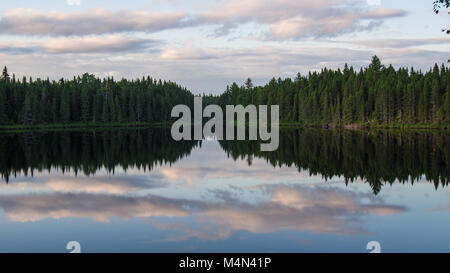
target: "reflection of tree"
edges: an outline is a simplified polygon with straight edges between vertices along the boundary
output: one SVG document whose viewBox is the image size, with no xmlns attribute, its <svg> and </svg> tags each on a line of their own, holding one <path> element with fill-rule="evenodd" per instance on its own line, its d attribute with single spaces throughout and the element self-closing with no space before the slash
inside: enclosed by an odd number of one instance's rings
<svg viewBox="0 0 450 273">
<path fill-rule="evenodd" d="M 0 134 L 0 174 L 7 183 L 11 175 L 15 175 L 21 172 L 32 175 L 34 171 L 49 170 L 54 167 L 64 172 L 71 170 L 75 173 L 82 172 L 87 175 L 95 174 L 99 169 L 103 168 L 112 173 L 117 165 L 126 169 L 134 167 L 146 170 L 152 169 L 155 165 L 175 162 L 188 154 L 200 142 L 192 141 L 175 142 L 170 135 L 170 131 L 161 129 L 151 130 L 125 130 L 103 131 L 67 132 L 8 134 Z"/>
<path fill-rule="evenodd" d="M 232 159 L 243 158 L 251 165 L 253 158 L 263 158 L 273 166 L 295 166 L 300 170 L 308 170 L 313 175 L 321 174 L 326 180 L 334 176 L 343 176 L 349 183 L 358 178 L 365 180 L 372 186 L 374 192 L 378 193 L 385 182 L 392 184 L 396 181 L 414 183 L 424 176 L 436 186 L 449 184 L 450 172 L 450 134 L 443 132 L 423 132 L 361 131 L 310 129 L 306 130 L 280 130 L 280 148 L 274 152 L 261 152 L 259 141 L 219 141 L 222 147 Z M 155 165 L 175 162 L 188 155 L 193 148 L 201 143 L 197 141 L 173 141 L 168 129 L 153 129 L 149 130 L 132 130 L 65 132 L 6 134 L 0 134 L 0 174 L 7 183 L 11 175 L 23 172 L 28 175 L 34 172 L 56 168 L 64 172 L 69 171 L 91 175 L 103 168 L 112 173 L 117 166 L 127 169 L 135 167 L 145 170 L 151 170 Z"/>
<path fill-rule="evenodd" d="M 426 179 L 433 182 L 437 188 L 440 184 L 448 186 L 450 174 L 450 134 L 438 132 L 432 133 L 418 132 L 365 131 L 329 130 L 314 129 L 316 130 L 284 130 L 280 132 L 280 145 L 278 150 L 274 152 L 260 152 L 260 144 L 256 141 L 220 141 L 222 148 L 234 159 L 251 157 L 264 158 L 273 166 L 296 166 L 300 170 L 309 170 L 312 175 L 321 174 L 326 180 L 334 176 L 343 176 L 348 184 L 358 178 L 368 181 L 374 192 L 378 193 L 385 182 L 392 184 L 397 180 L 403 183 L 408 182 L 414 183 L 425 175 Z"/>
</svg>

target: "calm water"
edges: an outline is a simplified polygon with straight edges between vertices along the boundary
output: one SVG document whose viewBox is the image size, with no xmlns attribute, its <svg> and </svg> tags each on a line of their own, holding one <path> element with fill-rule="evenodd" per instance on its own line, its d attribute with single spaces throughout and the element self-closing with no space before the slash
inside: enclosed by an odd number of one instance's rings
<svg viewBox="0 0 450 273">
<path fill-rule="evenodd" d="M 370 241 L 379 241 L 383 252 L 450 252 L 450 190 L 447 186 L 450 176 L 450 134 L 439 132 L 414 132 L 303 130 L 281 130 L 279 151 L 262 154 L 258 142 L 172 141 L 168 129 L 0 134 L 0 252 L 69 252 L 65 248 L 68 241 L 80 241 L 83 252 L 368 252 L 365 245 Z"/>
</svg>

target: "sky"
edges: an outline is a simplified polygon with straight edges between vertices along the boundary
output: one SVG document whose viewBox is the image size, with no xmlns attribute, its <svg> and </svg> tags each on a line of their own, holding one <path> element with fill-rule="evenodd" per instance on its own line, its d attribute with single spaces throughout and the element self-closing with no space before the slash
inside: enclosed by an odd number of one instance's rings
<svg viewBox="0 0 450 273">
<path fill-rule="evenodd" d="M 40 1 L 16 0 L 2 2 L 0 8 L 0 65 L 8 67 L 9 72 L 17 77 L 28 76 L 53 79 L 68 78 L 85 73 L 91 73 L 99 77 L 112 76 L 116 79 L 124 78 L 133 79 L 149 75 L 153 77 L 174 81 L 196 93 L 222 93 L 232 81 L 242 85 L 249 76 L 258 85 L 263 85 L 273 77 L 278 78 L 294 77 L 299 72 L 303 74 L 325 68 L 342 68 L 346 62 L 358 69 L 367 65 L 373 55 L 378 55 L 384 64 L 391 64 L 395 67 L 413 67 L 426 71 L 436 63 L 440 64 L 446 62 L 450 56 L 450 36 L 444 34 L 441 30 L 449 27 L 449 16 L 446 11 L 436 15 L 432 8 L 432 0 L 317 0 L 313 1 L 295 0 L 146 0 L 46 0 Z"/>
</svg>

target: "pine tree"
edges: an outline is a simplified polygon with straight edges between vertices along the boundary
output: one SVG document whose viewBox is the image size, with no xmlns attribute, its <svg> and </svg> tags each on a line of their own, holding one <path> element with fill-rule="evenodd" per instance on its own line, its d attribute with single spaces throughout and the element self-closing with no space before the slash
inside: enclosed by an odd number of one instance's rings
<svg viewBox="0 0 450 273">
<path fill-rule="evenodd" d="M 135 122 L 136 120 L 136 109 L 137 105 L 136 100 L 136 96 L 135 92 L 128 93 L 129 95 L 129 104 L 128 117 L 128 121 L 131 122 Z"/>
<path fill-rule="evenodd" d="M 447 86 L 447 89 L 446 94 L 445 94 L 443 103 L 437 114 L 438 118 L 439 121 L 448 122 L 450 122 L 450 86 Z"/>
<path fill-rule="evenodd" d="M 71 117 L 70 100 L 69 94 L 67 88 L 64 88 L 62 92 L 60 104 L 60 118 L 63 123 L 67 123 L 71 121 Z"/>
<path fill-rule="evenodd" d="M 4 125 L 8 123 L 8 120 L 6 114 L 6 100 L 5 93 L 3 87 L 3 83 L 4 82 L 0 81 L 0 125 Z"/>
<path fill-rule="evenodd" d="M 372 60 L 370 65 L 369 68 L 371 70 L 375 73 L 379 73 L 383 67 L 382 63 L 381 65 L 381 61 L 376 55 L 372 57 Z"/>
<path fill-rule="evenodd" d="M 34 123 L 34 118 L 33 103 L 34 105 L 33 96 L 31 90 L 28 90 L 26 93 L 25 100 L 23 104 L 23 110 L 22 108 L 23 118 L 22 120 L 24 125 L 30 125 Z"/>
<path fill-rule="evenodd" d="M 439 70 L 437 64 L 436 64 L 433 71 L 432 77 L 431 98 L 431 114 L 430 116 L 434 122 L 437 118 L 437 112 L 440 107 L 441 99 L 440 84 L 439 79 L 440 81 Z"/>
<path fill-rule="evenodd" d="M 248 91 L 251 91 L 249 90 L 253 89 L 254 86 L 253 85 L 251 78 L 248 78 L 245 83 L 245 86 Z"/>
<path fill-rule="evenodd" d="M 110 116 L 110 102 L 111 98 L 109 96 L 108 92 L 106 92 L 103 97 L 102 114 L 102 121 L 105 123 L 107 123 L 111 121 Z"/>
<path fill-rule="evenodd" d="M 81 113 L 82 121 L 86 123 L 91 120 L 90 117 L 90 112 L 89 95 L 86 87 L 83 87 L 81 93 Z"/>
<path fill-rule="evenodd" d="M 0 80 L 5 81 L 3 82 L 8 82 L 10 81 L 10 77 L 9 76 L 7 67 L 5 66 L 3 69 L 1 78 Z"/>
</svg>

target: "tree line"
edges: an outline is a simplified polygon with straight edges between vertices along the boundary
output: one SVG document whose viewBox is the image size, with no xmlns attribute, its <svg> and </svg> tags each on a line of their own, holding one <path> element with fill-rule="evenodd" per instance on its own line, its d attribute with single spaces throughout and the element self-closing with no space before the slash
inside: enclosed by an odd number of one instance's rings
<svg viewBox="0 0 450 273">
<path fill-rule="evenodd" d="M 0 125 L 18 124 L 25 125 L 67 123 L 109 123 L 116 122 L 120 123 L 139 122 L 151 123 L 169 121 L 171 108 L 177 104 L 193 105 L 193 96 L 191 92 L 175 83 L 152 79 L 151 77 L 144 78 L 131 81 L 124 79 L 117 81 L 110 77 L 101 80 L 90 74 L 85 74 L 80 77 L 75 77 L 71 80 L 62 79 L 58 81 L 26 79 L 17 80 L 13 74 L 11 78 L 5 66 L 0 81 Z"/>
<path fill-rule="evenodd" d="M 401 68 L 397 70 L 391 66 L 384 66 L 378 57 L 374 56 L 370 65 L 358 71 L 348 65 L 342 70 L 323 69 L 319 72 L 311 72 L 307 75 L 298 74 L 295 79 L 273 79 L 264 86 L 254 87 L 250 78 L 241 86 L 235 83 L 227 87 L 226 91 L 217 98 L 216 102 L 222 105 L 232 104 L 278 105 L 280 106 L 280 120 L 290 122 L 303 122 L 307 124 L 340 126 L 351 124 L 421 124 L 450 123 L 450 69 L 443 64 L 440 68 L 436 63 L 435 67 L 424 73 L 413 68 L 409 69 Z"/>
<path fill-rule="evenodd" d="M 280 121 L 316 125 L 343 126 L 351 124 L 377 124 L 381 125 L 404 124 L 450 124 L 450 69 L 442 64 L 441 68 L 437 64 L 427 72 L 403 68 L 397 70 L 391 66 L 384 66 L 378 57 L 374 56 L 370 65 L 358 71 L 346 64 L 344 69 L 333 70 L 325 68 L 318 72 L 311 72 L 307 75 L 298 74 L 295 79 L 273 79 L 264 86 L 253 86 L 252 80 L 248 79 L 244 85 L 232 84 L 220 95 L 203 96 L 203 105 L 213 104 L 226 105 L 280 105 Z M 171 121 L 170 115 L 172 107 L 178 104 L 185 104 L 192 108 L 194 95 L 188 90 L 174 83 L 153 79 L 149 77 L 130 81 L 125 79 L 116 82 L 112 77 L 100 80 L 93 75 L 87 74 L 68 80 L 62 79 L 58 81 L 25 79 L 17 80 L 14 75 L 10 77 L 5 66 L 0 81 L 0 125 L 25 125 L 63 123 L 123 123 L 138 122 L 147 123 Z"/>
</svg>

